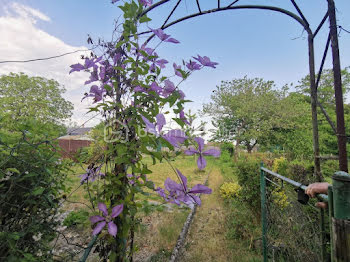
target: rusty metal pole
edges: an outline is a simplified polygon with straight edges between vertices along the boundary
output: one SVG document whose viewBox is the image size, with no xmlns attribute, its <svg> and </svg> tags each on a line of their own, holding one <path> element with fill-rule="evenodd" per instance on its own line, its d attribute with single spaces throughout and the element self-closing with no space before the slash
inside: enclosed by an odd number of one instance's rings
<svg viewBox="0 0 350 262">
<path fill-rule="evenodd" d="M 339 168 L 341 171 L 348 172 L 348 167 L 346 145 L 345 124 L 344 117 L 343 94 L 342 87 L 341 72 L 339 52 L 338 39 L 336 17 L 334 0 L 328 0 L 328 8 L 330 27 L 331 44 L 332 50 L 333 65 L 334 85 L 335 97 L 336 105 L 337 127 L 337 132 L 339 160 Z"/>
<path fill-rule="evenodd" d="M 315 68 L 314 47 L 313 34 L 310 32 L 308 32 L 308 40 L 309 60 L 309 64 L 310 86 L 311 106 L 312 116 L 313 138 L 314 155 L 315 173 L 318 180 L 318 181 L 322 181 L 322 177 L 320 163 L 320 155 L 319 138 L 318 129 L 317 106 L 317 93 L 315 77 Z"/>
</svg>

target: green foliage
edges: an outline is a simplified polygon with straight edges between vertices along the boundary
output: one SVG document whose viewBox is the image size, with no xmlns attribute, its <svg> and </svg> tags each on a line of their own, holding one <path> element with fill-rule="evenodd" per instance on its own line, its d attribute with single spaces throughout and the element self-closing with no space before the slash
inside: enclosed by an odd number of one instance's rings
<svg viewBox="0 0 350 262">
<path fill-rule="evenodd" d="M 77 210 L 79 211 L 74 211 L 70 212 L 63 222 L 63 225 L 69 227 L 77 226 L 81 226 L 86 225 L 89 216 L 89 212 L 85 210 Z"/>
<path fill-rule="evenodd" d="M 238 145 L 242 145 L 246 147 L 249 153 L 257 143 L 261 143 L 274 129 L 289 126 L 288 114 L 284 111 L 285 107 L 281 103 L 282 98 L 284 97 L 285 91 L 277 91 L 273 81 L 266 81 L 260 78 L 249 79 L 246 75 L 243 79 L 234 79 L 231 81 L 222 81 L 221 85 L 217 87 L 213 95 L 211 96 L 212 102 L 203 105 L 203 112 L 213 117 L 213 124 L 217 129 L 213 139 L 219 141 L 236 141 Z"/>
<path fill-rule="evenodd" d="M 227 142 L 222 142 L 221 144 L 220 142 L 220 146 L 221 154 L 223 154 L 225 152 L 229 153 L 230 157 L 233 157 L 234 153 L 234 147 L 233 143 Z"/>
<path fill-rule="evenodd" d="M 252 209 L 255 213 L 260 214 L 260 175 L 259 177 L 260 171 L 260 164 L 262 160 L 260 157 L 247 155 L 240 158 L 237 163 L 237 181 L 241 188 L 240 193 L 241 199 L 247 203 Z"/>
<path fill-rule="evenodd" d="M 283 210 L 290 205 L 289 201 L 285 191 L 284 190 L 280 188 L 276 188 L 271 192 L 272 198 L 273 203 L 280 209 Z"/>
<path fill-rule="evenodd" d="M 240 192 L 241 188 L 238 183 L 232 182 L 225 182 L 220 188 L 220 195 L 225 199 L 233 199 L 239 197 Z"/>
<path fill-rule="evenodd" d="M 237 239 L 243 241 L 248 245 L 251 240 L 259 237 L 261 233 L 260 232 L 260 226 L 258 221 L 258 217 L 253 213 L 251 211 L 250 207 L 245 204 L 247 203 L 236 200 L 232 200 L 227 203 L 230 210 L 230 214 L 227 220 L 227 226 L 226 224 L 227 232 L 226 237 L 229 239 Z"/>
<path fill-rule="evenodd" d="M 328 177 L 329 178 L 333 176 L 336 171 L 339 171 L 339 162 L 335 160 L 328 160 L 326 161 L 322 161 L 321 164 L 321 168 L 323 176 L 326 178 Z"/>
<path fill-rule="evenodd" d="M 273 171 L 283 176 L 285 176 L 287 175 L 288 163 L 287 159 L 284 157 L 279 157 L 281 158 L 274 159 L 273 168 L 272 166 L 272 171 Z"/>
<path fill-rule="evenodd" d="M 316 181 L 316 177 L 314 175 L 314 163 L 310 160 L 294 160 L 288 163 L 288 177 L 305 185 L 307 185 L 311 183 Z"/>
<path fill-rule="evenodd" d="M 225 163 L 229 163 L 232 162 L 232 158 L 229 152 L 227 151 L 221 151 L 221 153 L 220 160 Z"/>
<path fill-rule="evenodd" d="M 54 139 L 58 133 L 54 125 L 41 122 L 35 119 L 25 119 L 21 122 L 14 122 L 11 115 L 1 116 L 0 129 L 0 198 L 1 205 L 0 218 L 0 240 L 2 244 L 0 248 L 0 257 L 7 261 L 46 261 L 50 259 L 48 251 L 52 248 L 48 245 L 55 235 L 55 228 L 58 223 L 54 220 L 57 211 L 61 193 L 65 190 L 64 180 L 69 170 L 68 162 L 60 160 L 60 156 L 56 150 L 56 143 Z"/>
<path fill-rule="evenodd" d="M 72 114 L 73 106 L 71 102 L 65 100 L 62 95 L 66 90 L 55 80 L 50 80 L 40 77 L 30 77 L 22 73 L 18 74 L 11 73 L 8 75 L 4 75 L 0 76 L 0 114 L 10 113 L 14 120 L 19 121 L 29 118 L 38 120 L 47 123 L 60 123 L 64 120 L 68 119 Z"/>
</svg>

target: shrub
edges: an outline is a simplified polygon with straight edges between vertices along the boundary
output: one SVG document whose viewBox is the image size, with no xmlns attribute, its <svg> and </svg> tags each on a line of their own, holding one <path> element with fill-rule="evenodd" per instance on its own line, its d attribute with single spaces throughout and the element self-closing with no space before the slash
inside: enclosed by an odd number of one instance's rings
<svg viewBox="0 0 350 262">
<path fill-rule="evenodd" d="M 59 203 L 61 193 L 64 189 L 64 180 L 68 171 L 66 162 L 60 160 L 60 156 L 56 151 L 52 137 L 56 135 L 55 126 L 28 119 L 26 123 L 19 123 L 3 117 L 0 127 L 0 201 L 1 205 L 0 216 L 0 257 L 5 261 L 49 261 L 49 243 L 55 235 L 55 228 L 57 224 L 55 216 Z"/>
<path fill-rule="evenodd" d="M 239 197 L 239 193 L 241 189 L 241 188 L 238 183 L 232 182 L 225 182 L 220 188 L 220 192 L 221 196 L 225 199 L 233 199 Z"/>
<path fill-rule="evenodd" d="M 294 160 L 289 163 L 288 172 L 287 170 L 288 175 L 287 176 L 292 179 L 306 185 L 316 181 L 316 179 L 314 175 L 314 165 L 311 161 L 303 160 L 305 161 L 298 160 Z"/>
<path fill-rule="evenodd" d="M 272 170 L 273 171 L 283 176 L 287 176 L 288 162 L 286 158 L 282 156 L 282 157 L 275 159 L 274 160 Z"/>
<path fill-rule="evenodd" d="M 285 191 L 283 189 L 277 188 L 273 190 L 271 194 L 272 194 L 273 203 L 279 208 L 282 210 L 283 210 L 290 205 L 288 198 Z"/>
<path fill-rule="evenodd" d="M 260 213 L 260 180 L 259 171 L 261 159 L 260 157 L 250 156 L 244 156 L 238 160 L 236 165 L 238 170 L 237 175 L 237 179 L 238 183 L 241 187 L 240 194 L 241 198 L 251 207 L 254 212 Z"/>
<path fill-rule="evenodd" d="M 232 157 L 230 156 L 229 152 L 225 151 L 222 151 L 220 158 L 221 161 L 225 163 L 228 163 L 232 161 Z"/>
<path fill-rule="evenodd" d="M 329 160 L 321 163 L 321 167 L 322 173 L 325 178 L 328 177 L 332 177 L 335 172 L 339 170 L 339 166 L 338 161 L 330 160 Z"/>
<path fill-rule="evenodd" d="M 227 152 L 230 156 L 232 158 L 234 154 L 234 147 L 233 143 L 228 142 L 224 142 L 220 144 L 221 153 Z"/>
<path fill-rule="evenodd" d="M 88 220 L 89 214 L 90 213 L 85 210 L 77 210 L 79 211 L 74 211 L 70 212 L 66 218 L 64 219 L 63 224 L 65 226 L 70 227 L 84 225 Z"/>
</svg>

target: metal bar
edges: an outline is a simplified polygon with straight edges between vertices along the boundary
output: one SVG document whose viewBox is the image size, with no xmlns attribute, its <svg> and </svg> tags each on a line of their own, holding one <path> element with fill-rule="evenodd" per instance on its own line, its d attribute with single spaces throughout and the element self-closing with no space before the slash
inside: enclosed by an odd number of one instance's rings
<svg viewBox="0 0 350 262">
<path fill-rule="evenodd" d="M 282 186 L 269 179 L 266 177 L 265 178 L 265 179 L 277 187 L 282 187 Z"/>
<path fill-rule="evenodd" d="M 348 167 L 346 146 L 346 142 L 345 127 L 344 116 L 343 93 L 342 88 L 341 71 L 340 62 L 338 41 L 337 28 L 335 8 L 334 0 L 328 0 L 328 8 L 330 27 L 331 42 L 333 62 L 333 66 L 334 84 L 336 105 L 337 127 L 338 148 L 339 154 L 339 167 L 341 171 L 348 172 Z"/>
<path fill-rule="evenodd" d="M 231 3 L 228 7 L 231 7 L 232 6 L 240 0 L 235 0 L 235 1 Z"/>
<path fill-rule="evenodd" d="M 322 27 L 328 16 L 328 10 L 327 12 L 323 18 L 319 25 L 315 31 L 313 35 L 314 35 L 314 39 L 315 38 L 319 31 Z"/>
<path fill-rule="evenodd" d="M 196 0 L 197 6 L 200 14 L 201 13 L 202 13 L 199 2 L 199 0 Z"/>
<path fill-rule="evenodd" d="M 79 261 L 80 262 L 85 262 L 89 255 L 89 253 L 90 253 L 93 246 L 97 240 L 98 239 L 98 235 L 95 235 L 91 241 L 89 242 L 88 246 L 85 250 L 83 255 Z"/>
<path fill-rule="evenodd" d="M 267 262 L 267 228 L 266 209 L 266 183 L 264 170 L 263 165 L 263 163 L 261 163 L 260 172 L 260 182 L 261 202 L 261 213 L 262 233 L 262 239 L 263 257 L 263 261 L 266 262 Z"/>
<path fill-rule="evenodd" d="M 296 9 L 299 14 L 307 25 L 309 26 L 309 24 L 307 20 L 298 6 L 294 0 L 291 0 L 292 3 Z"/>
<path fill-rule="evenodd" d="M 326 241 L 327 243 L 326 239 L 325 220 L 325 216 L 324 209 L 321 208 L 320 211 L 320 222 L 321 240 L 321 260 L 324 262 L 328 261 L 327 260 Z"/>
<path fill-rule="evenodd" d="M 277 7 L 273 6 L 255 5 L 242 5 L 238 6 L 230 6 L 219 8 L 221 9 L 215 8 L 210 10 L 202 11 L 186 16 L 169 23 L 162 28 L 165 29 L 176 24 L 195 17 L 203 15 L 210 14 L 217 12 L 225 11 L 230 10 L 251 9 L 254 10 L 254 9 L 259 10 L 267 10 L 276 12 L 284 14 L 292 18 L 300 24 L 308 33 L 312 35 L 311 29 L 305 23 L 301 18 L 294 13 L 282 8 Z M 171 0 L 162 0 L 148 8 L 144 12 L 140 14 L 140 16 L 144 15 L 156 7 L 169 1 Z M 148 30 L 138 33 L 139 36 L 145 34 L 153 32 L 149 30 Z M 147 43 L 154 37 L 154 34 L 153 34 L 144 42 Z"/>
<path fill-rule="evenodd" d="M 319 101 L 317 101 L 317 104 L 321 110 L 321 111 L 325 117 L 327 121 L 330 125 L 333 130 L 334 134 L 337 135 L 337 131 L 335 125 L 331 119 L 330 118 L 327 112 Z M 321 158 L 320 155 L 319 158 Z M 338 158 L 339 160 L 339 157 Z"/>
<path fill-rule="evenodd" d="M 171 1 L 169 0 L 162 0 L 152 5 L 143 11 L 138 17 L 141 17 L 149 12 L 155 8 L 165 3 Z"/>
<path fill-rule="evenodd" d="M 302 25 L 303 27 L 307 32 L 313 34 L 307 24 L 298 16 L 294 13 L 279 7 L 272 6 L 256 5 L 241 5 L 237 6 L 233 6 L 223 7 L 219 9 L 217 8 L 205 11 L 193 14 L 183 17 L 168 24 L 168 25 L 164 26 L 164 29 L 178 23 L 189 19 L 195 17 L 202 15 L 209 14 L 222 11 L 230 10 L 247 9 L 268 10 L 277 12 L 282 13 L 292 18 Z M 143 32 L 138 35 L 140 35 L 145 33 L 147 32 Z"/>
<path fill-rule="evenodd" d="M 334 251 L 333 238 L 332 219 L 334 215 L 333 200 L 333 192 L 332 187 L 330 184 L 328 187 L 328 195 L 329 199 L 328 203 L 329 217 L 329 223 L 330 233 L 331 239 L 330 237 L 331 243 L 331 262 L 335 261 L 334 260 Z"/>
<path fill-rule="evenodd" d="M 170 13 L 165 21 L 161 27 L 162 28 L 165 26 L 168 21 L 175 11 L 182 0 L 178 0 L 177 4 L 175 6 Z"/>
<path fill-rule="evenodd" d="M 260 169 L 265 172 L 275 177 L 280 179 L 297 188 L 300 188 L 305 191 L 307 187 L 307 186 L 304 185 L 300 183 L 288 178 L 278 174 L 264 167 L 261 167 Z M 317 197 L 319 200 L 327 202 L 328 200 L 328 196 L 324 194 L 318 194 Z"/>
<path fill-rule="evenodd" d="M 220 8 L 220 0 L 218 0 L 218 8 Z"/>
<path fill-rule="evenodd" d="M 310 89 L 311 105 L 313 136 L 313 147 L 314 155 L 315 171 L 318 181 L 323 181 L 321 172 L 320 159 L 318 158 L 320 154 L 319 138 L 318 129 L 317 103 L 317 92 L 315 80 L 315 66 L 314 49 L 313 34 L 308 32 L 308 39 L 309 61 L 309 67 Z"/>
<path fill-rule="evenodd" d="M 316 89 L 318 89 L 319 83 L 322 73 L 324 65 L 327 55 L 330 43 L 331 38 L 329 33 L 328 38 L 326 44 L 326 45 L 322 59 L 319 71 L 317 76 L 316 85 Z"/>
</svg>

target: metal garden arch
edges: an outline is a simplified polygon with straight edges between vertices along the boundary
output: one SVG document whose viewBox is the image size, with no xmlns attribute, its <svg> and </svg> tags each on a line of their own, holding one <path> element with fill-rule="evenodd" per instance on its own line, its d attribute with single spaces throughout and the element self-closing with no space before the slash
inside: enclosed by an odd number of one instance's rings
<svg viewBox="0 0 350 262">
<path fill-rule="evenodd" d="M 240 5 L 236 4 L 241 0 L 236 0 L 229 4 L 223 6 L 220 0 L 217 0 L 217 7 L 212 9 L 202 10 L 199 0 L 194 1 L 197 6 L 198 12 L 194 13 L 172 21 L 170 20 L 182 0 L 177 0 L 174 7 L 170 12 L 160 28 L 165 29 L 178 23 L 195 17 L 222 11 L 246 9 L 267 10 L 284 14 L 290 17 L 299 23 L 308 34 L 309 71 L 310 79 L 310 87 L 313 134 L 313 142 L 315 170 L 317 178 L 321 181 L 322 177 L 320 164 L 321 158 L 328 158 L 320 156 L 317 114 L 317 106 L 318 106 L 331 126 L 338 140 L 339 162 L 339 170 L 347 172 L 348 170 L 346 146 L 347 138 L 345 131 L 343 100 L 341 76 L 341 71 L 339 53 L 337 28 L 335 6 L 334 0 L 327 0 L 328 7 L 323 18 L 316 29 L 313 32 L 308 22 L 295 0 L 290 0 L 294 7 L 297 13 L 275 6 L 259 5 Z M 335 125 L 323 107 L 319 102 L 317 98 L 317 90 L 330 43 L 332 51 L 335 99 L 336 101 L 336 111 L 337 121 Z M 317 76 L 315 70 L 314 40 L 320 30 L 328 18 L 329 19 L 330 29 L 322 60 Z M 140 16 L 141 16 L 172 0 L 162 0 L 148 7 Z M 146 31 L 139 34 L 151 33 L 151 31 Z M 149 40 L 154 36 L 152 35 Z"/>
</svg>

